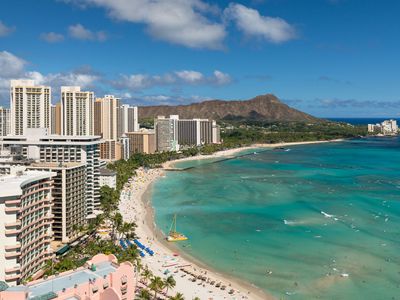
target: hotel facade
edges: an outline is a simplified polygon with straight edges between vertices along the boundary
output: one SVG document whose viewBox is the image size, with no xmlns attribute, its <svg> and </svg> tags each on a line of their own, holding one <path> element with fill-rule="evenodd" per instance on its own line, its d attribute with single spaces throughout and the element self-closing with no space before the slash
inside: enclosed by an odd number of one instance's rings
<svg viewBox="0 0 400 300">
<path fill-rule="evenodd" d="M 61 134 L 69 136 L 94 136 L 94 93 L 89 91 L 81 91 L 80 87 L 74 86 L 63 86 L 61 89 Z"/>
<path fill-rule="evenodd" d="M 178 151 L 180 148 L 185 147 L 199 146 L 207 144 L 220 143 L 220 129 L 214 120 L 202 119 L 179 119 L 179 116 L 175 115 L 171 115 L 168 119 L 163 116 L 159 116 L 155 121 L 155 127 L 157 151 L 161 152 L 166 151 Z"/>
<path fill-rule="evenodd" d="M 33 163 L 26 168 L 29 170 L 37 170 L 54 172 L 57 175 L 52 177 L 54 182 L 52 193 L 54 206 L 52 207 L 53 221 L 52 227 L 55 241 L 59 241 L 63 243 L 68 243 L 72 240 L 78 237 L 78 229 L 86 224 L 86 166 L 82 163 L 70 162 L 68 163 Z"/>
<path fill-rule="evenodd" d="M 10 127 L 11 134 L 16 135 L 26 135 L 26 129 L 39 128 L 45 128 L 50 131 L 51 119 L 50 107 L 51 105 L 51 88 L 47 86 L 35 86 L 35 82 L 32 80 L 11 80 L 10 97 L 11 114 Z"/>
<path fill-rule="evenodd" d="M 53 239 L 53 235 L 51 227 L 53 220 L 53 216 L 51 210 L 53 203 L 52 199 L 53 177 L 57 174 L 52 172 L 34 171 L 26 171 L 0 177 L 0 218 L 2 222 L 0 225 L 0 281 L 4 281 L 11 286 L 16 285 L 29 277 L 35 278 L 43 267 L 45 262 L 54 256 L 50 247 L 50 243 Z"/>
<path fill-rule="evenodd" d="M 100 160 L 100 138 L 96 136 L 68 136 L 46 135 L 44 131 L 38 130 L 30 130 L 28 136 L 14 136 L 0 137 L 0 150 L 4 154 L 19 156 L 25 159 L 30 159 L 42 163 L 81 163 L 85 164 L 86 172 L 85 192 L 86 196 L 85 214 L 88 219 L 94 218 L 101 212 L 100 207 L 100 198 L 99 171 L 102 164 Z"/>
<path fill-rule="evenodd" d="M 11 113 L 10 109 L 0 107 L 0 136 L 5 136 L 9 134 L 10 134 L 10 117 Z"/>
</svg>

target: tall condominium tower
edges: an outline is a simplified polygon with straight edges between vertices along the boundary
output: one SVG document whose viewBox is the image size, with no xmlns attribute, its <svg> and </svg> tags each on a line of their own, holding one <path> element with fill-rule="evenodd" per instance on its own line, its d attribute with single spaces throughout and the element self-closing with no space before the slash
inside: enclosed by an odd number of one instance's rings
<svg viewBox="0 0 400 300">
<path fill-rule="evenodd" d="M 131 132 L 135 132 L 139 131 L 138 116 L 138 109 L 135 105 L 134 107 L 127 105 L 121 105 L 119 109 L 118 124 L 118 137 L 121 137 L 124 133 Z"/>
<path fill-rule="evenodd" d="M 156 147 L 157 151 L 161 152 L 168 151 L 179 151 L 178 136 L 178 124 L 179 116 L 175 115 L 171 115 L 170 118 L 166 118 L 163 116 L 159 116 L 155 121 L 154 125 L 156 136 Z"/>
<path fill-rule="evenodd" d="M 50 112 L 51 98 L 51 88 L 46 86 L 35 86 L 35 82 L 32 80 L 11 80 L 10 98 L 11 102 L 10 104 L 11 108 L 11 121 L 10 126 L 12 135 L 24 135 L 26 130 L 32 128 L 45 128 L 50 130 L 51 118 Z"/>
<path fill-rule="evenodd" d="M 0 136 L 5 136 L 9 134 L 10 134 L 10 109 L 0 107 Z"/>
<path fill-rule="evenodd" d="M 81 91 L 79 86 L 65 86 L 61 88 L 61 134 L 69 136 L 90 136 L 94 134 L 94 92 L 85 91 Z"/>
<path fill-rule="evenodd" d="M 54 134 L 61 135 L 61 103 L 57 103 L 57 104 L 51 106 L 51 134 Z"/>
<path fill-rule="evenodd" d="M 95 103 L 94 118 L 94 134 L 102 136 L 103 139 L 108 140 L 118 140 L 118 128 L 120 100 L 112 95 L 105 95 L 104 98 L 100 98 L 96 99 Z"/>
<path fill-rule="evenodd" d="M 53 186 L 52 177 L 57 174 L 52 172 L 32 171 L 20 172 L 15 174 L 5 175 L 0 178 L 0 219 L 2 223 L 0 226 L 0 281 L 4 281 L 10 286 L 19 284 L 25 279 L 30 277 L 34 278 L 43 267 L 47 260 L 52 259 L 53 255 L 50 244 L 53 239 L 52 228 L 53 216 L 51 211 L 53 203 L 51 194 Z"/>
</svg>

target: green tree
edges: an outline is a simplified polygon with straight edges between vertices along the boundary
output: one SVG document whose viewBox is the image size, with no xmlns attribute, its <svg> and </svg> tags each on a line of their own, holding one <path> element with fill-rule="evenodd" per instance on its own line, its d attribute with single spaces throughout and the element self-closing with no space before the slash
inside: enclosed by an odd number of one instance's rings
<svg viewBox="0 0 400 300">
<path fill-rule="evenodd" d="M 149 283 L 149 287 L 154 293 L 154 299 L 157 299 L 157 293 L 161 291 L 163 289 L 164 285 L 163 281 L 160 276 L 156 276 L 152 278 L 150 284 Z"/>
<path fill-rule="evenodd" d="M 178 292 L 175 296 L 171 297 L 170 300 L 183 300 L 185 299 L 183 295 L 183 294 Z"/>
<path fill-rule="evenodd" d="M 141 274 L 142 278 L 143 281 L 146 286 L 148 282 L 153 276 L 152 272 L 149 270 L 147 266 L 146 267 Z"/>
<path fill-rule="evenodd" d="M 174 288 L 176 286 L 176 282 L 173 276 L 168 276 L 164 281 L 164 287 L 166 288 L 166 292 L 168 295 L 168 290 Z"/>
<path fill-rule="evenodd" d="M 137 296 L 136 297 L 137 300 L 149 300 L 151 299 L 151 295 L 149 291 L 146 289 L 141 289 Z"/>
</svg>

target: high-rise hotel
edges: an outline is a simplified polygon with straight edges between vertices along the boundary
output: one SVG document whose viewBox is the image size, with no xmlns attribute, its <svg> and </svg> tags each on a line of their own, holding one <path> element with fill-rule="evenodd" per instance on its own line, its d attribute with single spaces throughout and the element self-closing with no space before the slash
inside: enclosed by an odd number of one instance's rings
<svg viewBox="0 0 400 300">
<path fill-rule="evenodd" d="M 156 142 L 157 151 L 161 152 L 166 151 L 177 151 L 183 147 L 201 146 L 202 145 L 215 143 L 220 143 L 220 129 L 215 120 L 201 119 L 179 119 L 179 115 L 172 115 L 168 118 L 159 115 L 155 120 Z"/>
<path fill-rule="evenodd" d="M 20 171 L 15 174 L 11 174 L 0 177 L 0 279 L 11 286 L 15 285 L 30 277 L 34 278 L 40 272 L 46 261 L 53 257 L 53 253 L 49 244 L 53 239 L 52 227 L 53 217 L 51 209 L 53 204 L 52 195 L 53 182 L 52 178 L 57 173 L 38 171 L 30 171 L 22 172 Z"/>
<path fill-rule="evenodd" d="M 35 86 L 35 82 L 32 80 L 11 80 L 11 86 L 10 95 L 11 103 L 11 123 L 10 121 L 11 134 L 16 135 L 25 135 L 26 129 L 37 128 L 45 128 L 50 131 L 51 119 L 50 109 L 51 103 L 51 88 L 47 86 Z"/>
<path fill-rule="evenodd" d="M 61 134 L 69 136 L 92 136 L 94 133 L 94 92 L 86 91 L 81 91 L 80 87 L 74 86 L 63 86 L 61 89 Z"/>
<path fill-rule="evenodd" d="M 44 164 L 57 163 L 61 166 L 65 165 L 72 168 L 76 164 L 68 165 L 68 163 L 81 163 L 85 165 L 85 200 L 84 211 L 86 219 L 91 219 L 96 217 L 100 212 L 100 192 L 99 177 L 101 164 L 100 157 L 100 138 L 96 136 L 70 136 L 46 135 L 44 131 L 39 129 L 34 130 L 30 129 L 27 136 L 14 136 L 0 137 L 0 152 L 4 154 L 8 153 L 10 156 L 14 156 L 32 160 Z M 43 165 L 41 169 L 47 169 L 57 171 L 56 166 Z M 74 170 L 67 170 L 68 174 L 73 174 Z M 69 198 L 68 200 L 73 200 L 76 198 Z"/>
</svg>

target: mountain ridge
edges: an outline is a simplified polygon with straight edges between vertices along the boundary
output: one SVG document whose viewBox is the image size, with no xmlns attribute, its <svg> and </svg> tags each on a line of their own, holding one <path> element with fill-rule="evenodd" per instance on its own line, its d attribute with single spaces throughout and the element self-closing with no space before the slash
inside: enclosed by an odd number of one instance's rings
<svg viewBox="0 0 400 300">
<path fill-rule="evenodd" d="M 141 118 L 155 118 L 160 115 L 168 116 L 171 115 L 179 115 L 181 119 L 192 118 L 202 118 L 220 120 L 235 120 L 247 119 L 269 121 L 273 122 L 277 121 L 288 122 L 316 122 L 320 119 L 290 107 L 279 100 L 275 95 L 269 94 L 260 95 L 248 100 L 210 100 L 184 105 L 171 106 L 167 105 L 151 106 L 142 106 L 138 108 L 138 113 Z"/>
</svg>

